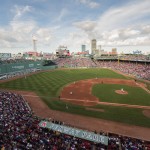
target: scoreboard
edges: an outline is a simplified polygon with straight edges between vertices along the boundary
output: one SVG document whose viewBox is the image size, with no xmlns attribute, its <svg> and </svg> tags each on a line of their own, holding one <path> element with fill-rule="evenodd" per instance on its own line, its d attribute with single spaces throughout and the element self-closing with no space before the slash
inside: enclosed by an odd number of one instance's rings
<svg viewBox="0 0 150 150">
<path fill-rule="evenodd" d="M 0 53 L 0 59 L 6 59 L 11 57 L 11 53 Z"/>
</svg>

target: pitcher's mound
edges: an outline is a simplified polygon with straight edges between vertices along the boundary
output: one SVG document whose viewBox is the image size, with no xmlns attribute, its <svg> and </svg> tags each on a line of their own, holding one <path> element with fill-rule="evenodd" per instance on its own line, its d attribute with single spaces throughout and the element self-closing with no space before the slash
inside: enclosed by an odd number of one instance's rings
<svg viewBox="0 0 150 150">
<path fill-rule="evenodd" d="M 116 90 L 115 92 L 118 94 L 128 94 L 128 92 L 124 90 Z"/>
</svg>

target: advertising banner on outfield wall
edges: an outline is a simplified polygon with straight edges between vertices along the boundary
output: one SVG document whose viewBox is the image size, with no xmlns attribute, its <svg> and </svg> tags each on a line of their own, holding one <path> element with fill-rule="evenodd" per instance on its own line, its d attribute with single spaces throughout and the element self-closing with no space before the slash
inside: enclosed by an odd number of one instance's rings
<svg viewBox="0 0 150 150">
<path fill-rule="evenodd" d="M 69 135 L 80 138 L 91 141 L 97 143 L 101 143 L 105 145 L 108 145 L 108 138 L 107 136 L 103 136 L 98 134 L 95 134 L 95 133 L 82 130 L 75 128 L 65 126 L 52 123 L 52 122 L 45 121 L 41 121 L 39 124 L 40 127 L 44 128 L 48 128 L 53 130 L 56 131 Z"/>
<path fill-rule="evenodd" d="M 24 71 L 28 69 L 37 69 L 37 67 L 40 71 L 42 68 L 42 64 L 41 66 L 42 62 L 43 61 L 37 61 L 33 62 L 32 63 L 30 62 L 20 62 L 16 63 L 18 62 L 14 63 L 6 64 L 1 64 L 0 69 L 0 74 L 4 74 L 9 73 L 7 74 L 20 71 Z"/>
</svg>

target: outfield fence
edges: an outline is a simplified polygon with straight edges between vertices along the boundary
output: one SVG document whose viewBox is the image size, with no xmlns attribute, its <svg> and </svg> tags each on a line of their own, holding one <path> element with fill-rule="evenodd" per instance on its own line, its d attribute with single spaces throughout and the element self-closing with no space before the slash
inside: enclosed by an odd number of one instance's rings
<svg viewBox="0 0 150 150">
<path fill-rule="evenodd" d="M 0 64 L 0 80 L 2 80 L 12 78 L 18 76 L 26 75 L 31 73 L 36 72 L 43 70 L 49 70 L 57 68 L 57 66 L 56 65 L 50 66 L 44 66 L 42 65 L 42 61 L 35 61 L 33 62 L 22 62 L 18 63 L 4 64 Z"/>
</svg>

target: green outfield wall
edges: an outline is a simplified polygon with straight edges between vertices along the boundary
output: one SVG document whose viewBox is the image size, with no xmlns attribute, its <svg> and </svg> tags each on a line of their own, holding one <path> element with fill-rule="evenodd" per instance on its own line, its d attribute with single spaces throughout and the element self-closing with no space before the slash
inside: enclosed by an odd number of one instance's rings
<svg viewBox="0 0 150 150">
<path fill-rule="evenodd" d="M 52 65 L 54 66 L 41 66 L 41 70 L 47 70 L 56 69 L 57 67 L 57 65 Z"/>
<path fill-rule="evenodd" d="M 17 63 L 5 64 L 1 64 L 0 67 L 0 75 L 13 73 L 18 72 L 23 72 L 31 70 L 36 70 L 34 71 L 41 70 L 45 70 L 54 69 L 58 66 L 44 66 L 42 65 L 42 61 L 35 61 L 31 62 L 21 62 Z"/>
</svg>

